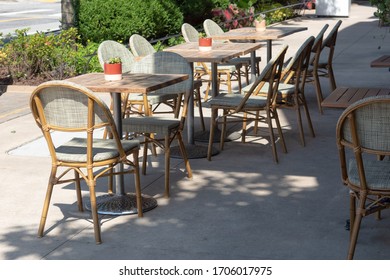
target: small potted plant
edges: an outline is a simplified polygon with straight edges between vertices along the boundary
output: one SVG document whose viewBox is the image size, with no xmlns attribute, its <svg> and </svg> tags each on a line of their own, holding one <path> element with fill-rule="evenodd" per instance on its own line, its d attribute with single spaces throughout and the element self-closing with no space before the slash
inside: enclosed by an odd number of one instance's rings
<svg viewBox="0 0 390 280">
<path fill-rule="evenodd" d="M 204 37 L 203 34 L 200 34 L 199 37 L 199 50 L 202 51 L 208 51 L 212 49 L 212 38 L 208 37 Z"/>
<path fill-rule="evenodd" d="M 265 14 L 261 14 L 257 16 L 254 21 L 255 25 L 256 31 L 264 31 L 266 28 L 266 18 Z"/>
<path fill-rule="evenodd" d="M 104 63 L 104 75 L 106 80 L 110 81 L 121 80 L 122 78 L 122 62 L 120 57 L 113 57 Z"/>
</svg>

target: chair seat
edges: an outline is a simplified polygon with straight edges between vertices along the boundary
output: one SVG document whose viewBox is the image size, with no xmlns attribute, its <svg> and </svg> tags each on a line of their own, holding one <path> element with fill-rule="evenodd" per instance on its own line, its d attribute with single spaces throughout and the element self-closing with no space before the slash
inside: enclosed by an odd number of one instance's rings
<svg viewBox="0 0 390 280">
<path fill-rule="evenodd" d="M 372 160 L 364 160 L 364 166 L 366 179 L 369 189 L 374 190 L 390 190 L 390 161 L 382 160 L 384 161 Z M 351 183 L 359 187 L 360 181 L 356 161 L 355 159 L 350 159 L 349 161 L 348 176 Z"/>
<path fill-rule="evenodd" d="M 235 58 L 230 61 L 232 61 L 246 65 L 250 65 L 251 63 L 251 57 L 237 57 L 239 58 Z M 257 57 L 256 55 L 255 60 L 256 64 L 260 63 L 261 61 L 261 57 Z"/>
<path fill-rule="evenodd" d="M 234 93 L 232 94 L 221 94 L 216 97 L 214 97 L 207 102 L 209 105 L 214 106 L 218 106 L 229 107 L 234 108 L 238 106 L 244 97 L 245 96 L 238 93 Z M 266 106 L 266 98 L 262 96 L 251 96 L 247 101 L 244 106 L 243 110 L 252 110 L 250 109 L 256 110 L 260 108 L 262 108 Z"/>
<path fill-rule="evenodd" d="M 279 83 L 278 88 L 278 93 L 282 95 L 282 96 L 289 95 L 293 94 L 295 91 L 295 86 L 292 84 Z M 261 89 L 260 92 L 264 92 L 264 93 L 268 92 L 269 86 L 268 82 L 267 84 L 266 82 Z M 242 89 L 242 91 L 245 95 L 249 90 L 251 88 L 252 84 L 250 84 L 246 86 Z"/>
<path fill-rule="evenodd" d="M 178 97 L 178 95 L 177 94 L 167 93 L 158 93 L 152 92 L 147 95 L 147 97 L 149 105 L 153 105 L 170 100 L 171 100 Z M 130 94 L 128 99 L 131 103 L 131 101 L 142 102 L 143 100 L 143 94 Z"/>
<path fill-rule="evenodd" d="M 162 117 L 156 116 L 146 116 L 144 117 L 132 117 L 123 119 L 122 127 L 124 131 L 140 133 L 155 133 L 159 135 L 168 135 L 172 129 L 174 129 L 180 126 L 180 119 Z"/>
<path fill-rule="evenodd" d="M 60 146 L 55 149 L 56 150 L 57 158 L 62 161 L 71 162 L 87 162 L 87 138 L 72 138 L 71 140 Z M 119 156 L 118 148 L 114 139 L 93 139 L 93 161 L 95 162 L 102 161 L 117 157 Z M 132 149 L 140 146 L 139 140 L 121 140 L 123 148 L 125 152 L 132 150 Z"/>
<path fill-rule="evenodd" d="M 229 63 L 230 64 L 218 64 L 218 70 L 223 71 L 227 71 L 232 72 L 236 71 L 237 68 L 241 68 L 241 63 L 233 64 L 232 65 L 229 60 Z M 204 67 L 200 65 L 195 65 L 194 67 L 195 71 L 204 71 Z M 211 64 L 209 63 L 205 63 L 208 68 L 211 69 Z"/>
</svg>

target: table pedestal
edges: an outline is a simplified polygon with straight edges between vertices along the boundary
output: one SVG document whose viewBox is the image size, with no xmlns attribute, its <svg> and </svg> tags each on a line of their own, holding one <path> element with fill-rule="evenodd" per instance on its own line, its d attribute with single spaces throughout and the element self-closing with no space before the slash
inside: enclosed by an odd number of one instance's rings
<svg viewBox="0 0 390 280">
<path fill-rule="evenodd" d="M 98 214 L 111 215 L 123 215 L 138 214 L 136 203 L 136 193 L 128 193 L 120 195 L 112 194 L 108 194 L 96 197 L 97 205 L 97 210 Z M 153 209 L 157 207 L 157 203 L 156 199 L 148 196 L 142 195 L 142 205 L 143 213 Z M 85 206 L 87 210 L 91 210 L 90 201 Z"/>
</svg>

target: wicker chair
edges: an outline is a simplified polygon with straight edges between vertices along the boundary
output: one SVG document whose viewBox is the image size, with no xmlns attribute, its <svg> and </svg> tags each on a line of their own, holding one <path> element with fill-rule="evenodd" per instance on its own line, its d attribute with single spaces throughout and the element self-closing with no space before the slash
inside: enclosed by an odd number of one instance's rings
<svg viewBox="0 0 390 280">
<path fill-rule="evenodd" d="M 337 144 L 340 160 L 342 179 L 343 184 L 348 187 L 350 195 L 350 241 L 348 253 L 348 259 L 353 259 L 362 218 L 371 214 L 376 213 L 379 220 L 381 210 L 385 209 L 390 207 L 390 160 L 384 160 L 384 156 L 390 156 L 390 96 L 377 96 L 363 99 L 351 105 L 343 112 L 338 121 L 336 130 Z"/>
<path fill-rule="evenodd" d="M 147 96 L 150 107 L 148 111 L 143 108 L 143 94 L 131 94 L 129 97 L 129 94 L 122 94 L 122 100 L 127 100 L 127 102 L 123 104 L 123 114 L 127 116 L 131 114 L 145 114 L 145 112 L 152 113 L 156 110 L 159 104 L 163 102 L 168 102 L 174 100 L 176 101 L 177 95 L 171 94 L 162 95 L 154 93 L 151 93 Z M 98 52 L 98 58 L 102 68 L 104 67 L 104 62 L 110 58 L 115 56 L 119 56 L 122 61 L 122 68 L 123 73 L 131 72 L 132 66 L 136 60 L 135 56 L 124 45 L 114 41 L 108 40 L 103 42 L 99 45 Z M 174 113 L 177 114 L 175 110 L 174 109 Z M 173 106 L 169 103 L 172 108 Z M 112 104 L 110 107 L 112 108 Z"/>
<path fill-rule="evenodd" d="M 133 54 L 139 58 L 137 59 L 141 59 L 146 56 L 147 56 L 156 52 L 152 45 L 142 36 L 137 34 L 133 34 L 130 38 L 129 41 L 130 48 Z M 194 91 L 194 100 L 197 104 L 199 109 L 199 113 L 201 125 L 203 130 L 205 130 L 205 127 L 203 115 L 201 100 L 200 88 L 202 87 L 202 80 L 194 81 L 193 87 Z M 181 103 L 183 98 L 181 94 L 176 101 L 180 103 L 175 103 L 172 107 L 176 107 L 175 114 L 175 118 L 179 117 L 180 106 L 176 105 Z M 169 93 L 165 93 L 168 95 L 169 97 Z"/>
<path fill-rule="evenodd" d="M 101 238 L 100 227 L 97 210 L 95 187 L 97 179 L 103 176 L 111 176 L 109 181 L 112 185 L 112 176 L 119 173 L 112 170 L 118 163 L 131 167 L 120 173 L 134 173 L 138 216 L 142 217 L 142 203 L 138 163 L 139 141 L 135 140 L 120 140 L 110 111 L 103 101 L 88 89 L 73 83 L 62 81 L 53 81 L 44 83 L 37 87 L 31 95 L 30 104 L 33 116 L 45 138 L 51 155 L 52 163 L 51 171 L 38 232 L 39 237 L 43 236 L 47 216 L 54 185 L 66 183 L 75 182 L 78 206 L 79 211 L 83 211 L 83 206 L 80 185 L 80 177 L 85 180 L 89 189 L 92 216 L 96 243 L 98 244 L 102 242 Z M 51 131 L 62 131 L 70 134 L 79 133 L 85 133 L 85 138 L 75 137 L 66 143 L 59 145 L 53 142 Z M 95 133 L 105 127 L 112 132 L 113 139 L 101 139 L 94 137 Z M 71 171 L 74 171 L 74 179 L 63 177 Z M 128 159 L 129 155 L 133 155 L 133 162 Z M 61 169 L 65 169 L 61 174 L 57 174 Z"/>
<path fill-rule="evenodd" d="M 299 129 L 301 144 L 305 147 L 305 140 L 302 121 L 301 110 L 302 106 L 306 116 L 309 129 L 312 137 L 315 137 L 315 135 L 311 119 L 304 92 L 305 88 L 306 75 L 309 64 L 312 46 L 315 40 L 314 36 L 310 36 L 300 47 L 288 65 L 283 69 L 281 79 L 278 89 L 279 97 L 277 102 L 279 108 L 291 108 L 295 110 L 297 115 L 297 121 Z"/>
<path fill-rule="evenodd" d="M 209 103 L 211 107 L 212 113 L 210 124 L 210 134 L 208 150 L 208 160 L 211 160 L 214 132 L 218 124 L 222 122 L 222 130 L 220 144 L 220 148 L 222 151 L 226 134 L 226 124 L 229 122 L 243 122 L 242 141 L 245 142 L 246 129 L 248 121 L 261 121 L 266 123 L 269 129 L 271 145 L 275 162 L 278 162 L 275 137 L 274 135 L 272 122 L 275 121 L 283 150 L 286 154 L 287 151 L 277 112 L 276 100 L 278 93 L 278 86 L 280 79 L 284 57 L 288 47 L 284 45 L 277 55 L 271 59 L 252 85 L 246 94 L 221 94 L 210 99 Z M 269 83 L 267 97 L 256 96 L 267 82 Z M 217 117 L 218 109 L 224 110 L 222 116 Z M 259 114 L 260 111 L 265 111 L 265 117 Z"/>
<path fill-rule="evenodd" d="M 323 37 L 326 31 L 329 26 L 328 24 L 325 24 L 315 38 L 312 48 L 309 68 L 306 75 L 306 82 L 309 82 L 314 84 L 316 92 L 317 98 L 317 103 L 319 111 L 322 115 L 323 111 L 321 104 L 323 97 L 322 91 L 319 78 L 319 74 L 318 70 L 320 57 L 322 49 L 322 47 Z"/>
<path fill-rule="evenodd" d="M 213 35 L 217 35 L 222 34 L 224 33 L 223 29 L 214 21 L 210 19 L 206 19 L 203 24 L 204 29 L 207 36 L 212 37 Z M 231 60 L 231 62 L 237 63 L 241 63 L 245 70 L 245 73 L 246 83 L 249 84 L 249 76 L 251 64 L 251 58 L 249 57 L 239 57 Z M 256 64 L 256 70 L 255 72 L 258 76 L 260 72 L 260 67 L 261 57 L 256 56 L 255 60 Z M 224 42 L 226 42 L 222 40 L 218 40 L 216 41 Z"/>
<path fill-rule="evenodd" d="M 317 45 L 313 45 L 313 52 L 316 52 L 316 55 L 312 58 L 311 62 L 312 68 L 308 70 L 307 79 L 308 82 L 314 82 L 316 89 L 317 99 L 319 110 L 322 115 L 323 111 L 321 105 L 323 98 L 319 77 L 324 77 L 329 78 L 331 92 L 336 89 L 336 83 L 333 68 L 333 59 L 337 36 L 339 28 L 342 22 L 339 19 L 332 29 L 326 37 L 326 38 L 322 40 L 321 48 L 317 47 Z M 326 30 L 325 25 L 317 36 L 319 43 L 321 35 Z"/>
<path fill-rule="evenodd" d="M 278 86 L 278 97 L 276 101 L 278 108 L 290 108 L 295 110 L 297 115 L 297 119 L 300 135 L 302 145 L 305 146 L 305 139 L 303 129 L 301 111 L 301 106 L 304 109 L 311 135 L 315 138 L 315 135 L 309 111 L 304 93 L 306 76 L 307 70 L 309 66 L 310 56 L 312 46 L 315 40 L 313 36 L 311 36 L 305 40 L 293 57 L 288 59 L 288 63 L 283 68 L 279 85 Z M 268 83 L 266 83 L 259 92 L 259 95 L 266 96 L 268 92 Z M 252 85 L 251 84 L 242 89 L 244 94 L 248 92 Z M 257 130 L 257 123 L 255 126 L 255 133 Z"/>
<path fill-rule="evenodd" d="M 192 171 L 189 163 L 185 146 L 183 141 L 182 134 L 187 113 L 188 103 L 193 82 L 192 71 L 186 59 L 176 53 L 170 52 L 157 52 L 145 57 L 134 65 L 133 72 L 146 73 L 187 74 L 190 76 L 190 79 L 156 91 L 157 93 L 166 91 L 178 94 L 184 94 L 184 101 L 183 108 L 180 119 L 162 117 L 154 115 L 150 116 L 127 118 L 123 120 L 123 130 L 132 132 L 143 135 L 145 140 L 143 159 L 142 172 L 145 176 L 147 158 L 148 142 L 151 142 L 163 149 L 165 156 L 165 197 L 169 197 L 170 193 L 170 149 L 175 138 L 178 142 L 189 178 L 192 178 Z"/>
</svg>

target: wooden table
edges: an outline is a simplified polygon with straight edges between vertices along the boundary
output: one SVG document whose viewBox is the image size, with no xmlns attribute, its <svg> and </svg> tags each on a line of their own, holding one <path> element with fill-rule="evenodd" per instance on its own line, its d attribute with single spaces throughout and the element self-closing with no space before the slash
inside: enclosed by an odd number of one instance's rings
<svg viewBox="0 0 390 280">
<path fill-rule="evenodd" d="M 371 62 L 370 66 L 372 67 L 379 68 L 390 68 L 390 55 L 384 55 L 380 57 Z"/>
<path fill-rule="evenodd" d="M 251 66 L 255 65 L 255 51 L 261 47 L 261 43 L 221 43 L 213 42 L 212 50 L 208 51 L 200 51 L 199 46 L 197 42 L 189 42 L 181 44 L 175 46 L 164 49 L 164 51 L 169 51 L 177 53 L 184 57 L 191 65 L 193 70 L 193 62 L 207 62 L 211 63 L 212 81 L 212 96 L 218 96 L 218 72 L 217 65 L 228 62 L 230 59 L 251 53 Z M 254 72 L 256 67 L 251 67 Z"/>
<path fill-rule="evenodd" d="M 258 31 L 253 27 L 249 27 L 234 29 L 231 30 L 222 34 L 212 36 L 213 39 L 226 40 L 239 40 L 237 41 L 244 40 L 267 40 L 267 63 L 271 59 L 272 55 L 272 41 L 279 39 L 298 32 L 304 31 L 308 29 L 307 27 L 295 27 L 275 26 L 268 27 L 263 31 Z"/>
<path fill-rule="evenodd" d="M 71 78 L 67 80 L 84 86 L 95 92 L 110 92 L 113 96 L 113 109 L 115 122 L 119 135 L 122 137 L 121 93 L 142 93 L 144 96 L 144 108 L 149 108 L 147 97 L 148 93 L 188 79 L 190 77 L 186 74 L 147 74 L 137 73 L 123 74 L 122 80 L 116 81 L 105 81 L 103 73 L 90 73 Z M 134 209 L 138 209 L 134 205 L 135 201 L 134 194 L 126 194 L 124 187 L 124 182 L 123 175 L 116 175 L 115 179 L 116 189 L 115 195 L 104 195 L 97 198 L 98 213 L 103 214 L 116 215 L 135 214 Z M 143 211 L 151 210 L 157 206 L 157 202 L 154 198 L 143 196 Z M 120 164 L 115 168 L 124 168 Z"/>
<path fill-rule="evenodd" d="M 340 87 L 335 89 L 332 93 L 323 100 L 321 104 L 323 107 L 334 108 L 341 108 L 345 109 L 346 108 L 353 103 L 364 98 L 373 96 L 384 95 L 390 95 L 390 88 L 386 89 L 378 88 L 354 88 Z"/>
</svg>

